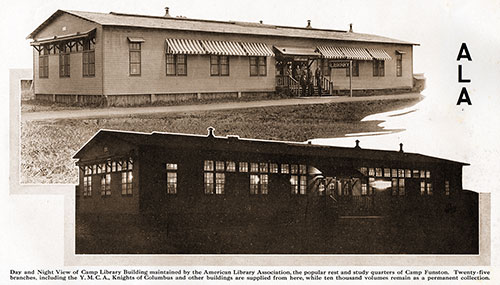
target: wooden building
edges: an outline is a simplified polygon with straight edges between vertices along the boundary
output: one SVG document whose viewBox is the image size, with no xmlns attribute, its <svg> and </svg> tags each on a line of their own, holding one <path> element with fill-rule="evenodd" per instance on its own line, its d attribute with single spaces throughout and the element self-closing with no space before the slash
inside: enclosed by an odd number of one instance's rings
<svg viewBox="0 0 500 285">
<path fill-rule="evenodd" d="M 162 228 L 191 226 L 197 228 L 210 227 L 215 225 L 284 224 L 292 226 L 303 222 L 327 228 L 343 217 L 386 217 L 397 221 L 419 217 L 444 218 L 446 210 L 460 208 L 465 193 L 462 189 L 462 167 L 468 164 L 402 151 L 388 151 L 364 149 L 357 145 L 351 148 L 323 146 L 301 143 L 240 139 L 236 136 L 216 137 L 210 128 L 208 136 L 165 133 L 142 133 L 101 130 L 74 155 L 80 170 L 79 184 L 77 188 L 77 218 L 106 221 L 105 226 L 127 227 L 130 220 L 140 220 L 144 223 L 158 222 L 154 227 Z"/>
<path fill-rule="evenodd" d="M 183 17 L 172 17 L 167 13 L 164 17 L 116 13 L 102 13 L 58 10 L 28 36 L 33 47 L 33 64 L 36 98 L 61 102 L 102 103 L 110 105 L 124 105 L 150 103 L 166 101 L 231 97 L 272 96 L 279 92 L 298 96 L 301 91 L 300 76 L 296 73 L 302 68 L 311 70 L 310 77 L 315 95 L 341 94 L 353 89 L 354 93 L 399 92 L 411 90 L 413 86 L 413 43 L 380 36 L 352 32 L 352 28 L 348 31 L 317 29 L 308 24 L 305 28 L 278 26 L 261 23 L 229 22 L 191 19 Z M 319 66 L 321 73 L 314 72 Z"/>
</svg>

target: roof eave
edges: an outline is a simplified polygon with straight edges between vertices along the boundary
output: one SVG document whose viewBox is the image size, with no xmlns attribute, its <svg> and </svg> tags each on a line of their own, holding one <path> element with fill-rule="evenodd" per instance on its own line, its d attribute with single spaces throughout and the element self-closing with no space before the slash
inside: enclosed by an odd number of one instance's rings
<svg viewBox="0 0 500 285">
<path fill-rule="evenodd" d="M 37 34 L 45 27 L 49 25 L 54 19 L 65 13 L 93 23 L 98 24 L 100 24 L 94 21 L 71 12 L 72 11 L 62 10 L 59 9 L 55 12 L 41 24 L 32 32 L 25 38 L 28 39 L 34 39 Z"/>
</svg>

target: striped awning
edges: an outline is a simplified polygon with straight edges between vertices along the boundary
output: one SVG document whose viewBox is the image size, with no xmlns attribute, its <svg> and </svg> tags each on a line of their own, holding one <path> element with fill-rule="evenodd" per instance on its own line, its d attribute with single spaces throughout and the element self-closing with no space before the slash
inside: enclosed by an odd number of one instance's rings
<svg viewBox="0 0 500 285">
<path fill-rule="evenodd" d="M 254 43 L 242 42 L 241 45 L 246 52 L 248 56 L 274 56 L 273 52 L 266 44 L 262 43 Z"/>
<path fill-rule="evenodd" d="M 247 55 L 239 43 L 235 42 L 223 41 L 218 41 L 202 40 L 201 42 L 208 54 L 218 55 L 237 56 L 245 56 Z"/>
<path fill-rule="evenodd" d="M 169 54 L 206 54 L 205 50 L 203 48 L 198 40 L 184 39 L 166 39 L 166 52 Z"/>
<path fill-rule="evenodd" d="M 346 56 L 346 59 L 361 60 L 372 60 L 372 56 L 370 55 L 366 49 L 362 48 L 342 47 L 339 47 L 344 55 Z"/>
<path fill-rule="evenodd" d="M 392 59 L 389 55 L 385 50 L 377 49 L 367 49 L 370 54 L 374 59 L 379 60 L 390 60 Z"/>
<path fill-rule="evenodd" d="M 324 58 L 331 59 L 346 59 L 346 57 L 343 53 L 339 47 L 327 46 L 318 46 L 317 48 Z"/>
</svg>

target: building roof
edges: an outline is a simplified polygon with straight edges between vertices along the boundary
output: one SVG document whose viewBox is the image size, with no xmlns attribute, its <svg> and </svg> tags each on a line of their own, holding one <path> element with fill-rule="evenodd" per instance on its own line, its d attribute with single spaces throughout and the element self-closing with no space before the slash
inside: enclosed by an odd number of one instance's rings
<svg viewBox="0 0 500 285">
<path fill-rule="evenodd" d="M 29 40 L 35 38 L 38 32 L 48 25 L 56 18 L 62 14 L 66 13 L 95 23 L 104 26 L 130 27 L 160 29 L 191 31 L 209 32 L 231 34 L 240 34 L 288 37 L 350 41 L 386 43 L 415 45 L 419 44 L 375 35 L 344 31 L 309 28 L 303 28 L 284 26 L 280 26 L 257 23 L 253 23 L 232 21 L 220 21 L 193 19 L 181 17 L 166 17 L 116 13 L 105 13 L 62 10 L 58 10 L 31 33 L 27 37 Z"/>
<path fill-rule="evenodd" d="M 328 146 L 296 142 L 263 140 L 251 139 L 242 139 L 236 136 L 220 137 L 211 135 L 205 136 L 199 135 L 157 132 L 149 133 L 132 132 L 112 130 L 100 130 L 72 157 L 78 159 L 83 158 L 86 150 L 91 147 L 94 142 L 103 141 L 113 141 L 120 140 L 136 146 L 153 146 L 182 149 L 186 151 L 200 150 L 213 151 L 234 151 L 261 154 L 267 154 L 288 155 L 312 157 L 328 157 L 352 159 L 380 160 L 391 161 L 400 161 L 422 163 L 431 163 L 465 165 L 470 165 L 466 163 L 448 160 L 424 155 L 420 154 L 397 151 L 367 149 L 356 147 L 350 148 L 346 147 Z"/>
</svg>

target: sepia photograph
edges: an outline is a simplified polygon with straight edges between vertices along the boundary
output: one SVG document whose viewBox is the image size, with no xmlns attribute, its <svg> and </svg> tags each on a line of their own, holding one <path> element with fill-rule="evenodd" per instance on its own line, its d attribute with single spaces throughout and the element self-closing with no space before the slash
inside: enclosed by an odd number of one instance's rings
<svg viewBox="0 0 500 285">
<path fill-rule="evenodd" d="M 54 0 L 38 6 L 33 0 L 9 4 L 11 11 L 25 10 L 24 23 L 11 32 L 15 40 L 7 60 L 10 95 L 8 121 L 10 185 L 5 195 L 28 204 L 31 198 L 60 197 L 58 206 L 51 200 L 31 207 L 43 221 L 41 240 L 48 240 L 57 233 L 59 245 L 54 245 L 66 265 L 97 265 L 100 260 L 132 262 L 119 257 L 135 257 L 138 265 L 162 265 L 161 258 L 185 257 L 188 263 L 201 256 L 209 264 L 212 257 L 227 260 L 213 265 L 243 264 L 246 257 L 303 266 L 314 256 L 336 265 L 345 256 L 372 266 L 397 266 L 387 258 L 416 258 L 407 265 L 431 265 L 491 266 L 498 220 L 493 211 L 498 150 L 498 87 L 500 38 L 494 32 L 500 22 L 495 16 L 478 24 L 484 13 L 491 16 L 500 10 L 500 2 L 484 0 L 477 4 L 458 2 L 362 1 L 318 1 L 310 4 L 297 1 L 153 1 L 67 2 Z M 58 222 L 48 219 L 57 213 L 41 215 L 51 207 L 59 209 Z M 15 223 L 22 233 L 24 222 Z"/>
</svg>

